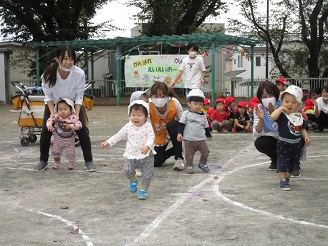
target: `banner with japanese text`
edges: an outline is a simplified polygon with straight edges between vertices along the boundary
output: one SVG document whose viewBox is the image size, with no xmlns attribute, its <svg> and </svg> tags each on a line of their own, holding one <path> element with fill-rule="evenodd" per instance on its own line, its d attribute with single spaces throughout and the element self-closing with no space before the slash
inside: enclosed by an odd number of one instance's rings
<svg viewBox="0 0 328 246">
<path fill-rule="evenodd" d="M 135 56 L 130 56 L 126 57 L 125 62 L 125 77 L 126 87 L 151 87 L 153 83 L 157 81 L 164 82 L 169 86 L 173 83 L 176 76 L 178 72 L 183 58 L 184 58 L 188 55 L 137 55 Z M 177 88 L 184 88 L 184 75 L 183 75 L 177 82 L 175 86 Z"/>
</svg>

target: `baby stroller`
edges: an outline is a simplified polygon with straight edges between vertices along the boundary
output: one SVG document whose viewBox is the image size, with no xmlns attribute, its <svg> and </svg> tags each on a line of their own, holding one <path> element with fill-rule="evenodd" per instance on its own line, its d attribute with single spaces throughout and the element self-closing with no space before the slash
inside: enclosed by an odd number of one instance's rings
<svg viewBox="0 0 328 246">
<path fill-rule="evenodd" d="M 21 138 L 20 136 L 22 146 L 27 146 L 31 143 L 35 143 L 37 140 L 37 135 L 41 134 L 43 120 L 44 106 L 44 97 L 42 94 L 42 87 L 35 86 L 31 87 L 26 87 L 22 82 L 9 82 L 18 89 L 19 93 L 11 98 L 12 103 L 15 109 L 10 111 L 15 112 L 19 112 L 18 124 L 21 128 Z"/>
<path fill-rule="evenodd" d="M 44 98 L 42 87 L 37 86 L 27 87 L 21 82 L 9 82 L 19 90 L 19 93 L 11 98 L 12 103 L 15 109 L 10 112 L 19 112 L 18 124 L 21 128 L 21 138 L 20 136 L 22 146 L 27 146 L 31 143 L 35 143 L 37 140 L 37 135 L 41 135 L 43 120 L 45 101 L 44 103 L 45 96 Z M 85 93 L 83 103 L 83 108 L 92 109 L 94 104 L 94 96 Z M 90 82 L 85 85 L 85 91 L 91 86 L 94 82 Z M 80 143 L 78 138 L 76 135 L 75 142 L 75 146 L 78 146 Z M 88 118 L 86 112 L 85 115 L 86 124 L 88 124 Z"/>
</svg>

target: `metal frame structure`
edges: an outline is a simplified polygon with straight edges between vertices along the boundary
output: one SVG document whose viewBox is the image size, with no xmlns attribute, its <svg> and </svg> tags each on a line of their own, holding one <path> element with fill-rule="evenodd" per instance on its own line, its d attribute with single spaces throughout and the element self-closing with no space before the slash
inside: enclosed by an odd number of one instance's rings
<svg viewBox="0 0 328 246">
<path fill-rule="evenodd" d="M 129 38 L 123 37 L 119 37 L 112 39 L 97 39 L 66 41 L 34 42 L 27 43 L 27 45 L 36 49 L 36 69 L 37 83 L 39 86 L 40 70 L 40 49 L 49 49 L 53 50 L 60 45 L 71 45 L 77 50 L 82 50 L 90 52 L 91 70 L 91 80 L 94 80 L 94 57 L 93 59 L 94 52 L 101 50 L 106 50 L 116 52 L 116 57 L 117 91 L 120 92 L 121 82 L 120 72 L 121 70 L 121 59 L 122 55 L 128 54 L 133 50 L 141 46 L 159 44 L 162 46 L 172 46 L 171 43 L 177 43 L 181 44 L 192 43 L 196 44 L 201 47 L 207 47 L 212 51 L 210 52 L 211 58 L 211 64 L 212 68 L 215 67 L 215 51 L 219 48 L 221 48 L 227 45 L 237 45 L 242 47 L 251 46 L 251 51 L 250 55 L 251 61 L 251 80 L 252 84 L 251 89 L 251 94 L 254 95 L 254 59 L 253 61 L 254 53 L 254 47 L 258 44 L 262 43 L 261 41 L 257 40 L 218 33 L 212 33 L 210 34 L 197 34 L 175 35 L 169 36 L 165 35 L 161 36 L 154 36 L 150 37 L 142 36 Z M 212 99 L 213 103 L 215 100 L 215 69 L 212 69 L 211 75 Z M 120 106 L 120 93 L 117 93 L 117 105 Z"/>
</svg>

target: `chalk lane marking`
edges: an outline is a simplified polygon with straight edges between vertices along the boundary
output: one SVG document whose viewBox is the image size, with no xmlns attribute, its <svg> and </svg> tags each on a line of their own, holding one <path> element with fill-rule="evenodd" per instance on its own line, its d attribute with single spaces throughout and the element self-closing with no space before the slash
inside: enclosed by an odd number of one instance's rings
<svg viewBox="0 0 328 246">
<path fill-rule="evenodd" d="M 317 227 L 321 228 L 328 229 L 327 225 L 318 224 L 310 222 L 297 220 L 290 218 L 285 217 L 281 215 L 277 215 L 263 210 L 253 208 L 245 205 L 239 202 L 234 201 L 223 195 L 219 188 L 219 184 L 225 177 L 243 169 L 248 168 L 249 168 L 261 165 L 268 163 L 269 162 L 261 162 L 263 163 L 259 163 L 247 166 L 240 167 L 233 170 L 225 173 L 221 173 L 220 177 L 214 182 L 213 187 L 213 191 L 218 197 L 219 198 L 228 203 L 234 206 L 236 206 L 246 210 L 264 215 L 272 218 L 285 220 L 290 222 L 299 224 L 304 225 Z M 319 157 L 323 157 L 321 156 L 308 156 L 308 158 Z"/>
<path fill-rule="evenodd" d="M 55 219 L 64 223 L 65 223 L 67 227 L 73 227 L 74 230 L 79 229 L 78 234 L 80 234 L 85 242 L 87 246 L 92 246 L 94 245 L 92 241 L 77 225 L 73 222 L 69 221 L 65 219 L 60 216 L 47 213 L 38 211 L 37 213 L 51 218 Z M 27 209 L 31 212 L 37 212 L 31 209 Z"/>
</svg>

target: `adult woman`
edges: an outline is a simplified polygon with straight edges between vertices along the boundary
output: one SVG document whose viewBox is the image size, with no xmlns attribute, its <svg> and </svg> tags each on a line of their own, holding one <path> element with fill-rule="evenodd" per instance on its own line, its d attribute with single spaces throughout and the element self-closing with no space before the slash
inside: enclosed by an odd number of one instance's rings
<svg viewBox="0 0 328 246">
<path fill-rule="evenodd" d="M 271 119 L 270 113 L 278 106 L 278 101 L 280 92 L 276 85 L 269 81 L 266 81 L 259 85 L 257 92 L 257 97 L 261 103 L 255 108 L 253 128 L 253 134 L 256 138 L 254 144 L 257 150 L 262 153 L 266 154 L 271 160 L 271 165 L 269 166 L 269 170 L 277 170 L 277 150 L 278 128 L 277 123 Z"/>
<path fill-rule="evenodd" d="M 314 113 L 317 118 L 318 127 L 318 131 L 321 132 L 323 132 L 324 127 L 328 127 L 328 85 L 325 85 L 322 90 L 321 97 L 320 97 L 315 100 L 313 99 L 312 101 L 314 105 Z"/>
<path fill-rule="evenodd" d="M 169 88 L 165 83 L 161 82 L 155 82 L 151 88 L 151 100 L 149 103 L 150 118 L 155 134 L 155 149 L 156 153 L 154 157 L 154 166 L 157 167 L 162 166 L 166 160 L 172 156 L 176 159 L 173 169 L 177 171 L 181 171 L 184 170 L 184 165 L 182 153 L 182 142 L 177 142 L 177 131 L 179 122 L 178 121 L 183 113 L 183 109 L 180 103 L 177 99 L 173 97 L 169 97 Z M 168 145 L 171 140 L 173 147 L 167 149 Z"/>
<path fill-rule="evenodd" d="M 54 106 L 58 99 L 63 98 L 67 98 L 74 101 L 76 114 L 79 118 L 82 124 L 82 128 L 76 132 L 80 140 L 84 158 L 86 171 L 95 171 L 96 169 L 93 163 L 90 140 L 85 120 L 85 112 L 82 106 L 85 82 L 85 76 L 84 71 L 80 68 L 75 66 L 76 60 L 76 55 L 74 49 L 70 46 L 59 46 L 55 52 L 55 56 L 56 62 L 48 66 L 41 77 L 43 90 L 45 95 L 45 106 L 42 131 L 40 141 L 40 161 L 33 169 L 37 171 L 44 171 L 47 167 L 49 155 L 50 142 L 52 133 L 47 130 L 46 123 L 49 117 L 55 115 Z"/>
</svg>

